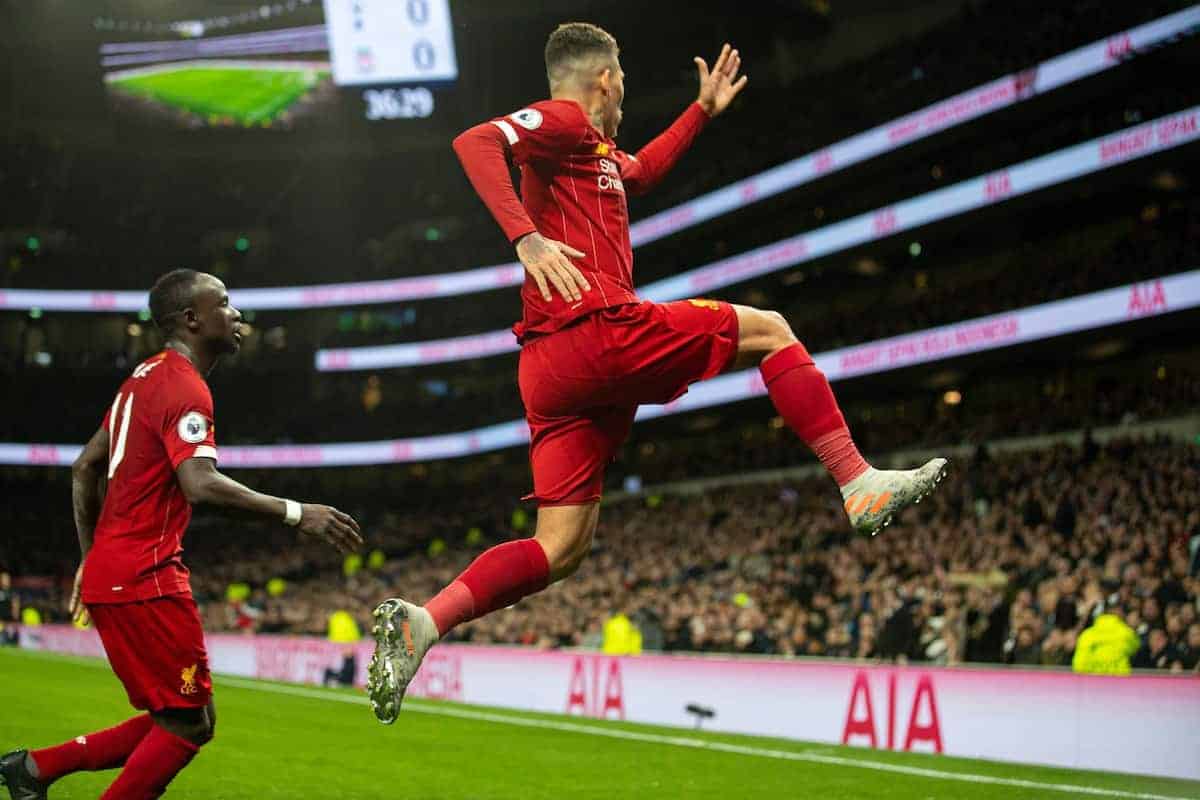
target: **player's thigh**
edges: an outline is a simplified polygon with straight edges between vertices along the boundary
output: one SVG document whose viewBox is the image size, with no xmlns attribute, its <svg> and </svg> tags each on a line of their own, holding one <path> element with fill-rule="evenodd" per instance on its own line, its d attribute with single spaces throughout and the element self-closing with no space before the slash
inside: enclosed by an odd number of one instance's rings
<svg viewBox="0 0 1200 800">
<path fill-rule="evenodd" d="M 518 372 L 520 394 L 527 414 L 548 418 L 567 417 L 584 413 L 596 407 L 612 404 L 603 397 L 608 380 L 603 365 L 604 344 L 598 316 L 591 315 L 561 330 L 526 341 L 521 350 Z"/>
<path fill-rule="evenodd" d="M 730 304 L 711 300 L 688 300 L 661 304 L 643 303 L 611 315 L 605 330 L 610 346 L 609 355 L 615 393 L 639 403 L 660 404 L 670 402 L 685 393 L 690 384 L 713 377 L 726 370 L 733 361 L 737 350 L 738 322 L 736 313 Z"/>
<path fill-rule="evenodd" d="M 606 468 L 630 433 L 636 407 L 601 407 L 587 410 L 576 416 L 545 417 L 535 413 L 527 414 L 531 437 L 530 458 L 535 491 L 524 499 L 536 500 L 540 508 L 558 506 L 578 506 L 598 502 L 602 494 L 604 476 Z"/>
<path fill-rule="evenodd" d="M 199 614 L 194 601 L 188 596 L 170 596 L 141 602 L 91 605 L 89 610 L 113 670 L 126 689 L 131 704 L 136 708 L 154 711 L 166 709 L 204 709 L 210 703 L 212 684 Z"/>
</svg>

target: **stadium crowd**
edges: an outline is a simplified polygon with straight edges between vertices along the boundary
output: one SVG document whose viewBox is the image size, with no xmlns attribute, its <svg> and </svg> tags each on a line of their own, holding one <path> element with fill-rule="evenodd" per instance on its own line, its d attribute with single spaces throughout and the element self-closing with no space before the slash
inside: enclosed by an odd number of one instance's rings
<svg viewBox="0 0 1200 800">
<path fill-rule="evenodd" d="M 1165 440 L 1115 440 L 1103 446 L 1089 439 L 1083 444 L 994 456 L 982 447 L 955 471 L 946 488 L 874 539 L 850 536 L 834 490 L 825 478 L 737 487 L 609 503 L 591 555 L 577 575 L 520 604 L 466 626 L 455 636 L 465 641 L 553 647 L 599 647 L 605 620 L 622 612 L 638 624 L 645 649 L 888 659 L 949 664 L 968 662 L 1069 665 L 1078 636 L 1101 612 L 1119 614 L 1137 633 L 1143 645 L 1132 661 L 1136 667 L 1197 672 L 1200 655 L 1200 453 L 1195 446 Z M 310 560 L 303 551 L 200 564 L 193 578 L 208 629 L 323 634 L 332 611 L 347 608 L 365 625 L 373 603 L 397 591 L 422 601 L 452 579 L 480 549 L 464 531 L 451 543 L 436 537 L 420 549 L 356 570 Z M 383 523 L 371 533 L 377 545 L 411 541 L 430 520 L 416 516 Z M 236 579 L 255 587 L 245 599 L 226 601 L 226 585 Z M 292 577 L 284 594 L 273 598 L 264 590 L 270 577 L 284 574 Z M 465 527 L 471 515 L 453 511 Z"/>
</svg>

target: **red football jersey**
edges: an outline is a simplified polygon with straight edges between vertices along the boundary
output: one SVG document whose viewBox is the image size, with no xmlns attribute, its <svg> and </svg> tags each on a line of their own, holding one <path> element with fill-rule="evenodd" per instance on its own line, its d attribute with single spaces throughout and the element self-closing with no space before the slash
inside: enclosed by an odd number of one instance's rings
<svg viewBox="0 0 1200 800">
<path fill-rule="evenodd" d="M 209 387 L 189 359 L 169 348 L 140 364 L 122 385 L 102 423 L 110 435 L 107 491 L 84 569 L 82 596 L 84 603 L 120 603 L 190 593 L 189 572 L 182 562 L 182 539 L 191 518 L 191 508 L 180 487 L 175 470 L 186 458 L 216 458 L 212 399 Z"/>
<path fill-rule="evenodd" d="M 552 300 L 546 301 L 529 275 L 522 288 L 523 320 L 513 328 L 519 339 L 530 333 L 551 333 L 577 318 L 598 309 L 639 301 L 634 289 L 626 191 L 636 195 L 652 188 L 679 158 L 709 118 L 698 104 L 692 104 L 668 130 L 633 156 L 617 148 L 616 143 L 592 126 L 579 103 L 569 100 L 546 100 L 476 127 L 457 138 L 454 145 L 473 184 L 511 241 L 535 230 L 585 253 L 584 259 L 571 259 L 593 287 L 577 302 L 571 303 L 552 289 Z M 521 197 L 518 203 L 502 158 L 501 148 L 506 146 L 521 174 Z"/>
</svg>

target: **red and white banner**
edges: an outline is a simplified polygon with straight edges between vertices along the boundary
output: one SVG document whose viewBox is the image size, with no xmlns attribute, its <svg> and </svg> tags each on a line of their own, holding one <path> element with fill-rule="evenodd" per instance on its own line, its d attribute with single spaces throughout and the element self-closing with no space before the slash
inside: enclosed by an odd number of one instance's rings
<svg viewBox="0 0 1200 800">
<path fill-rule="evenodd" d="M 518 709 L 684 727 L 695 722 L 684 707 L 695 703 L 716 712 L 705 729 L 903 751 L 916 751 L 1005 761 L 1200 779 L 1200 679 L 1172 675 L 1085 676 L 1063 671 L 991 668 L 897 667 L 796 659 L 650 655 L 619 657 L 576 651 L 543 651 L 527 648 L 442 645 L 431 651 L 409 692 L 412 696 Z M 209 635 L 208 646 L 212 669 L 218 673 L 301 683 L 320 683 L 326 668 L 339 669 L 346 646 L 310 638 L 261 636 Z M 103 655 L 97 636 L 65 625 L 23 629 L 23 647 L 82 655 Z M 359 686 L 363 683 L 372 645 L 355 644 Z"/>
<path fill-rule="evenodd" d="M 817 366 L 833 381 L 887 371 L 1160 315 L 1200 307 L 1200 269 L 1068 299 L 1002 313 L 814 355 Z M 251 468 L 322 467 L 417 462 L 472 455 L 527 443 L 530 435 L 525 420 L 515 420 L 469 431 L 406 439 L 322 444 L 235 446 L 220 449 L 220 463 L 225 468 Z M 767 394 L 758 369 L 730 373 L 693 386 L 688 393 L 668 405 L 640 407 L 637 421 L 739 401 Z M 69 466 L 81 450 L 79 445 L 0 443 L 0 464 Z"/>
<path fill-rule="evenodd" d="M 1137 56 L 1192 34 L 1200 27 L 1200 4 L 1092 43 L 1016 73 L 1007 75 L 811 153 L 731 184 L 632 224 L 631 241 L 638 247 L 944 131 L 1117 66 Z M 454 272 L 391 280 L 319 285 L 231 290 L 232 302 L 245 309 L 264 310 L 358 305 L 461 295 L 521 284 L 524 272 L 517 262 Z M 0 309 L 25 309 L 36 307 L 53 311 L 104 311 L 135 312 L 147 307 L 145 291 L 104 291 L 16 290 L 0 294 Z"/>
</svg>

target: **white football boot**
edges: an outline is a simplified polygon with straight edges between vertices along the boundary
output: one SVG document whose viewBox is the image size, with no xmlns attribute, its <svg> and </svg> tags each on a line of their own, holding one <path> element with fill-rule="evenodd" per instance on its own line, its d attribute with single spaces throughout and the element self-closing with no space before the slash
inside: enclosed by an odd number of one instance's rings
<svg viewBox="0 0 1200 800">
<path fill-rule="evenodd" d="M 872 467 L 841 488 L 845 508 L 849 516 L 852 527 L 859 533 L 874 535 L 892 522 L 896 514 L 910 505 L 918 503 L 931 492 L 947 473 L 949 463 L 943 458 L 934 458 L 919 468 L 910 470 L 879 470 Z"/>
<path fill-rule="evenodd" d="M 422 607 L 398 598 L 391 598 L 378 605 L 373 612 L 374 622 L 373 631 L 376 647 L 369 665 L 367 691 L 374 714 L 382 724 L 392 724 L 397 719 L 405 693 L 427 652 L 439 639 L 437 628 L 429 612 Z"/>
</svg>

